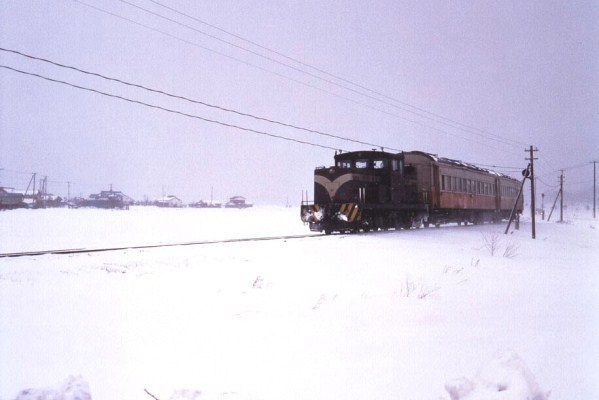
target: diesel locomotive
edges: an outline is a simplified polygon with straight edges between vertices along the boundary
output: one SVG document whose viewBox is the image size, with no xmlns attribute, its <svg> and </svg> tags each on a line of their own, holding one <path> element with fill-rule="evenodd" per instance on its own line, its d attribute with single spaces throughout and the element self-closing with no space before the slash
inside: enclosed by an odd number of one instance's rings
<svg viewBox="0 0 599 400">
<path fill-rule="evenodd" d="M 509 218 L 513 208 L 518 217 L 523 210 L 523 198 L 518 196 L 520 182 L 508 176 L 470 164 L 418 151 L 395 153 L 371 150 L 371 151 L 339 152 L 335 154 L 333 167 L 317 167 L 314 172 L 314 201 L 301 200 L 301 219 L 314 231 L 329 233 L 395 229 L 409 229 L 432 225 L 439 226 L 446 223 L 473 224 L 496 222 Z"/>
</svg>

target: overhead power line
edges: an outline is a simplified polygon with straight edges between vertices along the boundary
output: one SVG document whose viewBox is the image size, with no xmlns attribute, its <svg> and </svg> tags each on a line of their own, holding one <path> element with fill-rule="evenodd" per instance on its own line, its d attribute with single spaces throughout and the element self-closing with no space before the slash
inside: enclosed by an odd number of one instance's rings
<svg viewBox="0 0 599 400">
<path fill-rule="evenodd" d="M 76 71 L 80 73 L 101 78 L 110 81 L 116 82 L 124 85 L 141 89 L 159 94 L 193 103 L 250 118 L 282 126 L 316 134 L 332 138 L 351 142 L 368 146 L 383 147 L 397 151 L 402 150 L 375 144 L 341 136 L 327 133 L 267 118 L 216 105 L 182 96 L 169 93 L 162 90 L 151 88 L 140 84 L 128 82 L 117 78 L 109 77 L 105 75 L 89 71 L 76 67 L 60 63 L 47 59 L 34 56 L 18 51 L 0 47 L 0 51 L 8 52 L 19 55 L 23 57 L 51 64 L 60 67 Z"/>
<path fill-rule="evenodd" d="M 491 168 L 498 169 L 503 169 L 517 171 L 521 171 L 522 169 L 521 167 L 509 166 L 502 166 L 483 164 L 474 163 L 472 164 L 481 167 Z"/>
<path fill-rule="evenodd" d="M 589 163 L 580 163 L 582 164 L 578 164 L 565 167 L 556 169 L 543 174 L 542 176 L 545 177 L 556 173 L 562 171 L 566 171 L 584 168 L 589 166 Z"/>
<path fill-rule="evenodd" d="M 301 140 L 257 130 L 199 116 L 140 101 L 90 88 L 34 73 L 21 70 L 8 66 L 0 64 L 0 68 L 8 70 L 25 75 L 42 79 L 48 81 L 65 85 L 74 88 L 95 93 L 100 95 L 159 110 L 166 112 L 183 116 L 231 128 L 263 135 L 269 137 L 336 151 L 338 150 L 349 151 L 341 149 L 307 141 Z M 563 171 L 582 168 L 588 165 L 587 163 L 568 166 L 555 171 Z M 474 164 L 479 166 L 519 170 L 517 167 L 513 167 L 479 164 Z M 4 168 L 0 168 L 2 170 L 20 174 L 32 174 L 29 172 L 12 170 Z M 535 178 L 550 188 L 558 185 L 549 184 L 542 180 L 540 176 Z M 571 183 L 572 184 L 585 184 L 592 181 L 588 181 Z M 65 181 L 51 181 L 55 183 L 69 183 Z M 0 50 L 18 53 L 18 52 L 0 48 Z M 348 140 L 349 139 L 340 137 L 339 138 Z M 78 182 L 69 182 L 76 184 Z M 135 86 L 133 83 L 129 85 Z"/>
<path fill-rule="evenodd" d="M 347 97 L 290 77 L 246 61 L 217 51 L 188 40 L 144 24 L 118 14 L 87 3 L 81 0 L 72 0 L 75 2 L 111 16 L 134 24 L 188 44 L 227 58 L 305 86 L 351 102 L 356 104 L 408 122 L 416 124 L 440 133 L 459 138 L 466 141 L 477 142 L 471 138 L 467 138 L 426 124 L 420 121 L 404 117 L 399 115 Z M 199 33 L 241 49 L 271 61 L 308 75 L 320 80 L 342 88 L 357 94 L 388 105 L 401 110 L 409 112 L 418 116 L 432 121 L 439 122 L 447 126 L 454 128 L 456 127 L 446 122 L 440 121 L 411 110 L 408 110 L 375 97 L 318 76 L 260 54 L 211 35 L 192 27 L 139 6 L 123 0 L 117 0 L 150 14 L 187 28 Z M 512 139 L 502 138 L 496 135 L 474 132 L 464 129 L 456 128 L 477 136 L 483 139 L 492 140 L 507 145 L 520 147 L 522 143 Z M 480 132 L 484 132 L 476 128 L 471 128 Z M 438 118 L 443 118 L 448 119 L 444 117 L 438 116 Z"/>
<path fill-rule="evenodd" d="M 209 27 L 264 50 L 298 64 L 312 69 L 320 73 L 343 82 L 354 86 L 383 98 L 432 116 L 434 121 L 440 119 L 455 125 L 455 128 L 467 131 L 474 133 L 478 132 L 512 142 L 512 144 L 521 146 L 526 144 L 515 140 L 491 134 L 480 129 L 454 120 L 400 100 L 345 78 L 344 78 L 285 54 L 279 51 L 272 49 L 234 33 L 228 31 L 201 19 L 154 0 L 148 0 L 150 2 L 184 17 Z M 348 90 L 353 90 L 324 78 L 313 75 L 303 70 L 300 70 L 265 56 L 201 31 L 192 28 L 191 29 L 214 39 L 231 45 L 288 67 Z M 171 19 L 160 15 L 124 0 L 118 0 L 134 7 L 183 26 L 187 26 Z M 354 92 L 371 98 L 378 101 L 382 100 L 368 96 L 363 93 L 355 91 Z M 409 110 L 399 107 L 399 109 L 421 115 Z M 393 106 L 395 105 L 381 101 L 384 103 Z"/>
<path fill-rule="evenodd" d="M 44 80 L 69 86 L 78 89 L 95 93 L 108 97 L 117 99 L 155 109 L 161 110 L 166 112 L 183 116 L 223 126 L 270 137 L 311 146 L 334 150 L 339 150 L 339 148 L 323 145 L 307 141 L 292 138 L 263 131 L 257 130 L 203 117 L 144 102 L 117 95 L 78 85 L 64 81 L 55 79 L 38 74 L 20 70 L 12 67 L 0 64 L 1 68 L 22 74 L 39 78 Z"/>
<path fill-rule="evenodd" d="M 360 106 L 412 123 L 418 124 L 425 127 L 447 135 L 454 136 L 463 140 L 473 141 L 458 135 L 449 133 L 440 129 L 429 126 L 421 122 L 409 119 L 381 109 L 344 96 L 293 78 L 246 61 L 220 52 L 191 41 L 163 31 L 133 20 L 103 9 L 79 0 L 73 0 L 73 1 L 95 10 L 136 25 L 187 44 L 243 64 L 262 71 L 266 72 L 309 88 L 314 89 L 332 96 L 340 98 Z M 390 149 L 391 147 L 386 147 Z"/>
</svg>

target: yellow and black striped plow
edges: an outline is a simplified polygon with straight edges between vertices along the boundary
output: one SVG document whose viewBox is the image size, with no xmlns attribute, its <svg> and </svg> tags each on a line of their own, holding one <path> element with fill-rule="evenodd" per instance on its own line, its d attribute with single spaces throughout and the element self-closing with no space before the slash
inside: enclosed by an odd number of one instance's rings
<svg viewBox="0 0 599 400">
<path fill-rule="evenodd" d="M 353 203 L 341 203 L 339 209 L 340 215 L 344 215 L 348 223 L 349 222 L 361 221 L 361 214 L 360 209 L 357 204 Z"/>
<path fill-rule="evenodd" d="M 303 222 L 314 222 L 320 220 L 321 216 L 320 209 L 321 211 L 321 209 L 320 205 L 316 204 L 311 204 L 313 205 L 302 205 L 301 208 L 301 217 Z"/>
</svg>

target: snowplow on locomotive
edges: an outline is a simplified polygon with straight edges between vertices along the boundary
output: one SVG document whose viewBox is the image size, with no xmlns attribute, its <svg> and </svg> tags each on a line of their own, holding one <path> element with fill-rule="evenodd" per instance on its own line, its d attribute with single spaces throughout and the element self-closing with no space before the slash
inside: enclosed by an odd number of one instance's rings
<svg viewBox="0 0 599 400">
<path fill-rule="evenodd" d="M 520 183 L 511 177 L 469 164 L 418 151 L 395 153 L 374 151 L 339 152 L 335 154 L 335 163 L 332 167 L 317 167 L 314 172 L 314 202 L 302 201 L 300 218 L 314 231 L 329 233 L 334 232 L 352 232 L 394 228 L 405 229 L 455 222 L 459 224 L 491 222 L 498 222 L 509 217 L 513 207 L 518 215 L 522 212 L 523 204 L 522 198 L 516 200 Z"/>
</svg>

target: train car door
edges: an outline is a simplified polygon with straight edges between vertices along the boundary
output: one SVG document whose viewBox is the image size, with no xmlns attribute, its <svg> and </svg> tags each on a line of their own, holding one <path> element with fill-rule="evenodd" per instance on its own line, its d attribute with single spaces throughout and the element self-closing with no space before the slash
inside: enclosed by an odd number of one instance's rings
<svg viewBox="0 0 599 400">
<path fill-rule="evenodd" d="M 402 203 L 418 203 L 418 179 L 417 170 L 415 166 L 411 165 L 405 165 L 404 170 L 402 184 Z"/>
<path fill-rule="evenodd" d="M 403 200 L 403 184 L 404 166 L 404 162 L 402 158 L 394 158 L 391 162 L 390 191 L 391 201 L 395 203 L 401 203 Z"/>
<path fill-rule="evenodd" d="M 495 210 L 498 211 L 501 209 L 501 189 L 500 180 L 499 178 L 495 178 Z"/>
<path fill-rule="evenodd" d="M 440 176 L 439 167 L 437 164 L 433 164 L 433 181 L 431 189 L 431 202 L 433 208 L 439 208 L 440 204 Z"/>
</svg>

